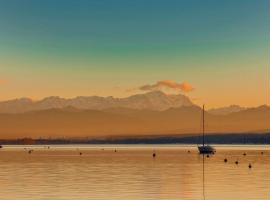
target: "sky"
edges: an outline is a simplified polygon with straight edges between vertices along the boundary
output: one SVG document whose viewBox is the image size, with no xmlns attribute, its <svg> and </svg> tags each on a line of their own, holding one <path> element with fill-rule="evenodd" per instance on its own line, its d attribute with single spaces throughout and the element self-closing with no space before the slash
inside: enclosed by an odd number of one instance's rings
<svg viewBox="0 0 270 200">
<path fill-rule="evenodd" d="M 0 0 L 0 100 L 5 100 L 23 97 L 38 99 L 48 96 L 59 96 L 68 98 L 78 96 L 88 96 L 92 95 L 126 97 L 140 91 L 143 85 L 155 85 L 165 80 L 180 84 L 187 84 L 193 89 L 189 91 L 178 90 L 188 96 L 196 103 L 200 104 L 204 103 L 210 107 L 216 107 L 237 104 L 244 106 L 257 106 L 263 104 L 270 104 L 270 1 L 264 0 L 257 1 L 253 0 L 149 0 L 54 0 Z"/>
</svg>

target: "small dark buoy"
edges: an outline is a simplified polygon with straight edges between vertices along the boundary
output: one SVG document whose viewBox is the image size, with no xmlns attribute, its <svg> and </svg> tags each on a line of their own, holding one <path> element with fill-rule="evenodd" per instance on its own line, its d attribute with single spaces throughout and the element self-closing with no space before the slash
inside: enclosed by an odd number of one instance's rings
<svg viewBox="0 0 270 200">
<path fill-rule="evenodd" d="M 224 161 L 226 164 L 228 160 L 227 159 L 226 157 L 224 160 Z"/>
<path fill-rule="evenodd" d="M 117 152 L 116 148 L 114 151 L 115 152 Z"/>
<path fill-rule="evenodd" d="M 190 150 L 188 150 L 188 153 L 190 153 Z"/>
<path fill-rule="evenodd" d="M 81 155 L 82 155 L 82 152 L 78 153 Z"/>
<path fill-rule="evenodd" d="M 154 159 L 156 157 L 156 153 L 153 153 L 152 157 L 153 155 Z"/>
<path fill-rule="evenodd" d="M 261 152 L 261 155 L 265 154 L 263 153 L 265 152 Z"/>
<path fill-rule="evenodd" d="M 252 165 L 250 163 L 248 167 L 251 168 L 252 168 Z"/>
<path fill-rule="evenodd" d="M 208 153 L 207 156 L 208 159 L 210 157 Z"/>
<path fill-rule="evenodd" d="M 243 156 L 246 156 L 246 153 L 243 153 Z"/>
<path fill-rule="evenodd" d="M 33 151 L 34 150 L 29 150 L 28 152 L 30 155 Z"/>
<path fill-rule="evenodd" d="M 240 163 L 237 161 L 235 161 L 235 164 L 238 165 Z"/>
</svg>

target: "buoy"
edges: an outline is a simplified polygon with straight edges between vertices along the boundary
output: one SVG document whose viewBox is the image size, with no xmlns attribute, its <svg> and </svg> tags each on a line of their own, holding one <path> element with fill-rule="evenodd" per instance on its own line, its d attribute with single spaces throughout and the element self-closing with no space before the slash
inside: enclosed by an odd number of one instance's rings
<svg viewBox="0 0 270 200">
<path fill-rule="evenodd" d="M 210 157 L 208 153 L 207 156 L 208 159 Z"/>
<path fill-rule="evenodd" d="M 224 160 L 225 163 L 228 161 L 226 157 Z"/>
<path fill-rule="evenodd" d="M 264 152 L 261 152 L 262 156 Z"/>
<path fill-rule="evenodd" d="M 116 148 L 114 151 L 115 152 L 117 152 Z"/>
<path fill-rule="evenodd" d="M 235 161 L 235 164 L 238 165 L 240 163 L 237 161 Z"/>
<path fill-rule="evenodd" d="M 250 163 L 248 167 L 251 168 L 252 168 L 252 165 Z"/>
<path fill-rule="evenodd" d="M 188 150 L 188 153 L 190 153 L 190 150 Z"/>
<path fill-rule="evenodd" d="M 156 153 L 153 153 L 153 157 L 156 157 Z"/>
<path fill-rule="evenodd" d="M 246 156 L 246 153 L 243 153 L 243 156 Z"/>
<path fill-rule="evenodd" d="M 82 155 L 82 152 L 78 153 L 81 155 Z"/>
</svg>

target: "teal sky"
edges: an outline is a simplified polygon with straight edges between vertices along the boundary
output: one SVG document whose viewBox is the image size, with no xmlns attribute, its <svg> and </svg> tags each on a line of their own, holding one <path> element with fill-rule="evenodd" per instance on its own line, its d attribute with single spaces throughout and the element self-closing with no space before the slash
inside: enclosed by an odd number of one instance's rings
<svg viewBox="0 0 270 200">
<path fill-rule="evenodd" d="M 270 104 L 270 81 L 268 77 L 270 70 L 270 1 L 262 0 L 258 1 L 252 0 L 202 0 L 135 0 L 75 0 L 0 0 L 0 84 L 1 100 L 25 96 L 37 99 L 47 96 L 55 95 L 66 97 L 72 97 L 80 95 L 127 96 L 133 94 L 126 91 L 147 84 L 152 84 L 160 80 L 170 80 L 189 83 L 196 89 L 188 94 L 196 103 L 206 103 L 211 107 L 232 104 L 240 104 L 246 106 L 254 106 L 262 104 Z"/>
</svg>

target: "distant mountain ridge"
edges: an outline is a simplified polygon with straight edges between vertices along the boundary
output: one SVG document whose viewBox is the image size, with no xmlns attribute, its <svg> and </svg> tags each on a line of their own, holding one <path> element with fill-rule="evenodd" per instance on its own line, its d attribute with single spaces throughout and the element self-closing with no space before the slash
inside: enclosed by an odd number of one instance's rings
<svg viewBox="0 0 270 200">
<path fill-rule="evenodd" d="M 231 105 L 227 107 L 216 108 L 210 109 L 207 111 L 212 114 L 219 115 L 225 115 L 237 112 L 242 111 L 246 109 L 248 109 L 243 107 L 242 107 L 238 105 Z"/>
<path fill-rule="evenodd" d="M 102 110 L 110 108 L 116 108 L 118 107 L 143 110 L 142 109 L 162 111 L 171 108 L 175 108 L 183 106 L 189 106 L 194 105 L 191 101 L 187 96 L 181 94 L 173 95 L 168 95 L 160 91 L 154 91 L 149 93 L 133 95 L 129 97 L 125 98 L 104 97 L 94 96 L 80 96 L 75 98 L 67 99 L 55 96 L 48 97 L 43 99 L 39 101 L 34 101 L 28 98 L 24 98 L 0 102 L 0 113 L 20 113 L 32 111 L 43 110 L 54 108 L 64 108 L 70 106 L 78 109 L 82 109 L 87 110 L 87 109 L 98 110 Z"/>
</svg>

